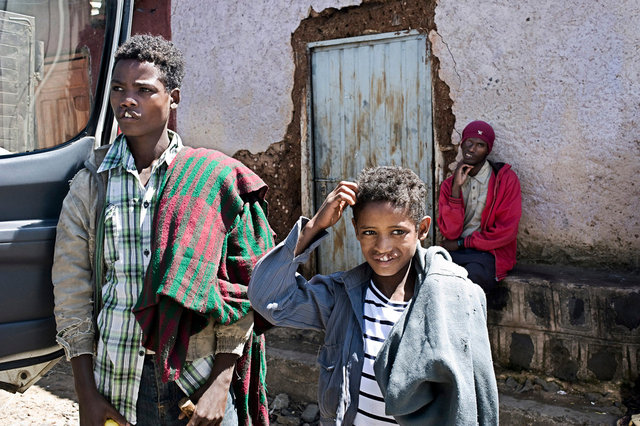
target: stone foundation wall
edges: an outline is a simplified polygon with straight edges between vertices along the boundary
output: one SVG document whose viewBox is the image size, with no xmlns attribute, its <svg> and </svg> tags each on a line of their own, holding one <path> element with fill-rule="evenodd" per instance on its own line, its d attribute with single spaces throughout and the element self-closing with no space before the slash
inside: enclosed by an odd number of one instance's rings
<svg viewBox="0 0 640 426">
<path fill-rule="evenodd" d="M 504 367 L 534 371 L 568 381 L 634 381 L 640 373 L 640 290 L 638 286 L 640 278 L 636 275 L 613 274 L 568 268 L 536 265 L 538 266 L 521 266 L 487 295 L 489 307 L 488 320 L 494 360 Z"/>
</svg>

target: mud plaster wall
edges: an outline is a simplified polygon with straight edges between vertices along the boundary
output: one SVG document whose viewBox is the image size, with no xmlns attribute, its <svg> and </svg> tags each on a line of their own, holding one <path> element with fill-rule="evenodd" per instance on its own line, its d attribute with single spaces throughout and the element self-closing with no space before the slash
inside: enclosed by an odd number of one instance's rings
<svg viewBox="0 0 640 426">
<path fill-rule="evenodd" d="M 212 4 L 209 10 L 204 10 L 199 2 L 183 1 L 172 5 L 172 39 L 184 50 L 187 57 L 187 74 L 182 89 L 183 96 L 178 111 L 179 131 L 191 145 L 216 148 L 233 155 L 258 172 L 269 185 L 270 222 L 281 240 L 301 213 L 301 134 L 306 123 L 306 106 L 304 102 L 308 75 L 306 48 L 308 42 L 377 33 L 415 29 L 427 33 L 434 28 L 433 17 L 434 1 L 364 1 L 318 1 L 293 5 L 287 2 L 267 1 L 256 4 Z M 450 162 L 453 158 L 450 144 L 453 119 L 447 86 L 435 78 L 434 132 L 446 143 L 441 149 Z M 432 58 L 433 75 L 437 75 L 438 59 Z"/>
<path fill-rule="evenodd" d="M 294 105 L 297 99 L 296 110 L 305 110 L 305 105 L 301 102 L 305 98 L 309 72 L 309 59 L 307 53 L 307 44 L 316 41 L 398 31 L 415 30 L 427 34 L 434 29 L 434 13 L 435 1 L 390 1 L 378 2 L 370 1 L 356 7 L 350 7 L 339 10 L 328 9 L 318 13 L 312 13 L 310 17 L 302 22 L 292 37 L 292 44 L 295 52 L 296 68 L 294 90 Z M 431 83 L 432 87 L 434 138 L 437 153 L 434 157 L 437 169 L 449 161 L 453 161 L 455 154 L 450 143 L 454 119 L 451 110 L 451 103 L 448 92 L 448 87 L 437 77 L 439 65 L 438 57 L 431 57 L 432 75 L 436 76 Z M 299 121 L 294 117 L 294 122 L 305 122 L 304 116 Z"/>
<path fill-rule="evenodd" d="M 173 40 L 185 53 L 187 64 L 181 102 L 178 111 L 178 130 L 188 144 L 218 149 L 239 159 L 258 173 L 270 187 L 268 194 L 270 223 L 281 240 L 300 214 L 300 157 L 299 122 L 294 124 L 292 119 L 295 112 L 292 100 L 294 67 L 291 35 L 310 11 L 357 4 L 359 0 L 339 0 L 291 1 L 267 0 L 256 2 L 206 2 L 191 0 L 172 1 L 171 22 Z"/>
<path fill-rule="evenodd" d="M 551 262 L 640 267 L 640 53 L 640 4 L 635 0 L 617 0 L 519 1 L 496 0 L 482 4 L 469 0 L 440 0 L 436 9 L 435 21 L 439 32 L 430 34 L 434 53 L 441 60 L 440 77 L 449 85 L 456 122 L 451 143 L 459 144 L 459 134 L 469 120 L 483 118 L 494 126 L 497 137 L 492 158 L 511 163 L 521 179 L 523 198 L 523 214 L 520 227 L 519 250 L 521 258 Z"/>
<path fill-rule="evenodd" d="M 638 180 L 640 147 L 636 117 L 639 105 L 638 22 L 640 4 L 630 1 L 519 2 L 493 1 L 480 7 L 473 1 L 439 0 L 435 9 L 431 1 L 323 1 L 295 4 L 274 0 L 257 3 L 209 4 L 187 0 L 172 4 L 172 38 L 187 54 L 187 71 L 177 127 L 191 145 L 214 147 L 232 154 L 256 170 L 270 184 L 270 220 L 282 239 L 300 212 L 301 127 L 306 120 L 303 102 L 307 76 L 305 44 L 311 41 L 414 28 L 429 32 L 434 80 L 434 139 L 436 147 L 436 183 L 448 175 L 455 161 L 460 131 L 469 120 L 482 118 L 494 124 L 497 136 L 493 159 L 511 163 L 521 178 L 524 202 L 519 242 L 520 258 L 537 261 L 639 267 L 640 258 L 639 185 Z"/>
</svg>

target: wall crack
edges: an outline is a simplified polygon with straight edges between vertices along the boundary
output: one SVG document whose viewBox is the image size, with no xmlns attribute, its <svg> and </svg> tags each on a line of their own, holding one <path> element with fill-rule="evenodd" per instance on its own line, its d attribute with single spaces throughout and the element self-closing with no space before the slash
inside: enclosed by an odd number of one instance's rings
<svg viewBox="0 0 640 426">
<path fill-rule="evenodd" d="M 439 33 L 437 30 L 434 30 L 434 33 L 437 34 L 441 41 L 444 45 L 449 53 L 450 57 L 453 62 L 453 69 L 455 73 L 459 80 L 459 84 L 461 84 L 462 80 L 460 75 L 457 70 L 457 64 L 455 59 L 448 45 L 444 40 L 444 39 Z"/>
</svg>

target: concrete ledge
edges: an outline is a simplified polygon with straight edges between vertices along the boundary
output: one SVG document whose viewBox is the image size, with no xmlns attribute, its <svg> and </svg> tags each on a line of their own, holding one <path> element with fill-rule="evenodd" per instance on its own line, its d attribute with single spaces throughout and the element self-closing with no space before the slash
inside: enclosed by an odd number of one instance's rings
<svg viewBox="0 0 640 426">
<path fill-rule="evenodd" d="M 323 341 L 323 333 L 315 331 L 293 329 L 281 327 L 274 327 L 265 333 L 267 349 L 267 388 L 270 395 L 274 396 L 280 393 L 285 393 L 297 400 L 304 401 L 317 401 L 317 387 L 319 371 L 316 361 L 318 351 Z"/>
<path fill-rule="evenodd" d="M 640 364 L 640 279 L 637 275 L 588 270 L 563 266 L 537 265 L 520 265 L 488 295 L 488 321 L 494 361 L 505 368 L 529 370 L 569 381 L 633 381 L 639 376 Z"/>
<path fill-rule="evenodd" d="M 542 402 L 531 399 L 518 398 L 508 395 L 500 394 L 500 423 L 506 425 L 554 426 L 577 425 L 607 425 L 611 426 L 616 424 L 618 416 L 599 411 L 596 407 L 589 409 L 582 407 L 569 407 L 562 405 L 556 405 Z"/>
<path fill-rule="evenodd" d="M 319 371 L 316 362 L 316 356 L 312 354 L 275 348 L 267 348 L 267 389 L 270 395 L 274 396 L 280 393 L 285 393 L 297 400 L 304 401 L 317 401 L 318 389 L 318 381 Z"/>
</svg>

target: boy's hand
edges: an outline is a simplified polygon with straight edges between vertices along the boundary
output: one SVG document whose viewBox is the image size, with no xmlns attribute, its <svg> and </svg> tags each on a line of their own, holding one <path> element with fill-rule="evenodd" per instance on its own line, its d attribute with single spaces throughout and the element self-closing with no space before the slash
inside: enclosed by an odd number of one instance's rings
<svg viewBox="0 0 640 426">
<path fill-rule="evenodd" d="M 341 218 L 345 208 L 349 205 L 354 205 L 356 201 L 357 185 L 355 182 L 345 181 L 341 181 L 335 189 L 329 194 L 316 214 L 307 225 L 308 227 L 313 221 L 313 227 L 324 230 L 334 225 Z"/>
<path fill-rule="evenodd" d="M 195 402 L 195 410 L 187 426 L 220 425 L 224 418 L 228 396 L 238 355 L 229 353 L 219 353 L 215 355 L 214 362 L 210 376 L 207 382 L 191 396 L 191 400 Z M 183 419 L 187 416 L 182 412 L 178 419 Z"/>
<path fill-rule="evenodd" d="M 214 381 L 201 396 L 195 406 L 194 412 L 187 426 L 217 425 L 221 424 L 224 418 L 227 402 L 229 390 L 229 384 L 225 383 L 221 383 L 218 381 Z M 187 416 L 182 412 L 178 419 L 183 419 Z"/>
<path fill-rule="evenodd" d="M 126 419 L 98 392 L 93 373 L 93 356 L 84 354 L 71 359 L 75 388 L 78 399 L 79 407 L 80 426 L 104 426 L 108 419 L 115 421 L 118 425 L 129 425 Z"/>
<path fill-rule="evenodd" d="M 336 224 L 340 219 L 345 209 L 349 205 L 353 206 L 356 202 L 357 186 L 356 182 L 345 181 L 341 181 L 338 185 L 326 198 L 319 210 L 314 216 L 305 226 L 301 232 L 295 250 L 296 256 L 303 252 L 313 240 L 318 233 Z"/>
<path fill-rule="evenodd" d="M 129 424 L 125 418 L 101 395 L 96 391 L 94 392 L 89 392 L 81 398 L 79 396 L 79 409 L 80 425 L 103 426 L 106 424 L 107 420 L 111 420 L 117 424 L 129 426 Z"/>
</svg>

